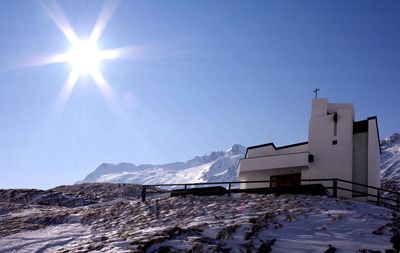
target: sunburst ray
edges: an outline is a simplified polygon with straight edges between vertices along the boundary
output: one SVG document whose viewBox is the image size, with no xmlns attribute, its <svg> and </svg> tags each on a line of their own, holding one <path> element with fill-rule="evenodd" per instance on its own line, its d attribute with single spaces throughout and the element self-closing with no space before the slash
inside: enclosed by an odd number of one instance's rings
<svg viewBox="0 0 400 253">
<path fill-rule="evenodd" d="M 112 1 L 109 0 L 104 2 L 102 9 L 99 15 L 96 23 L 92 31 L 88 41 L 91 43 L 96 43 L 99 39 L 101 35 L 118 6 L 120 1 L 116 0 Z"/>
<path fill-rule="evenodd" d="M 48 16 L 60 30 L 71 45 L 71 50 L 68 52 L 45 57 L 41 57 L 16 67 L 17 68 L 24 68 L 45 65 L 60 63 L 71 63 L 72 69 L 62 89 L 55 102 L 55 106 L 58 110 L 62 110 L 68 102 L 72 92 L 78 80 L 80 75 L 87 73 L 93 78 L 102 95 L 109 105 L 117 105 L 117 100 L 115 94 L 103 75 L 98 68 L 97 63 L 102 60 L 111 60 L 119 58 L 131 58 L 135 55 L 138 56 L 141 52 L 142 48 L 138 46 L 131 46 L 102 50 L 97 50 L 96 44 L 116 10 L 121 0 L 106 0 L 103 5 L 99 15 L 91 33 L 87 41 L 81 40 L 77 35 L 70 24 L 61 8 L 56 1 L 51 1 L 39 0 L 40 5 Z"/>
<path fill-rule="evenodd" d="M 70 43 L 73 44 L 78 43 L 79 39 L 66 18 L 62 10 L 59 6 L 56 1 L 47 2 L 51 4 L 51 7 L 48 5 L 43 2 L 45 1 L 39 1 L 39 2 L 46 13 L 63 33 Z"/>
<path fill-rule="evenodd" d="M 74 87 L 80 75 L 79 71 L 77 70 L 72 70 L 68 77 L 68 78 L 65 84 L 56 101 L 55 105 L 55 109 L 58 111 L 62 111 L 67 103 Z"/>
<path fill-rule="evenodd" d="M 102 74 L 98 69 L 92 69 L 90 72 L 90 73 L 92 77 L 107 103 L 111 106 L 115 106 L 116 104 L 116 97 L 112 89 Z"/>
</svg>

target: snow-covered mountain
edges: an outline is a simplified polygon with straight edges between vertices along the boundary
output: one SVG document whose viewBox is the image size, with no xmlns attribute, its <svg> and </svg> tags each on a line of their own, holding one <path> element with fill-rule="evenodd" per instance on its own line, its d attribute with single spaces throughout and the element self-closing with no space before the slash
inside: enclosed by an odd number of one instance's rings
<svg viewBox="0 0 400 253">
<path fill-rule="evenodd" d="M 381 158 L 381 174 L 382 178 L 389 179 L 395 179 L 399 178 L 400 174 L 400 133 L 396 133 L 391 136 L 381 141 L 381 147 L 382 151 Z"/>
<path fill-rule="evenodd" d="M 236 180 L 236 171 L 238 162 L 245 155 L 246 149 L 244 146 L 236 144 L 231 148 L 226 151 L 221 151 L 213 152 L 209 155 L 199 156 L 185 162 L 178 162 L 161 165 L 136 165 L 129 163 L 112 164 L 106 163 L 101 164 L 96 170 L 91 173 L 83 180 L 78 183 L 106 182 L 111 183 L 126 183 L 147 184 L 170 183 L 205 182 L 230 181 Z M 381 175 L 384 185 L 391 188 L 396 185 L 395 189 L 399 188 L 396 182 L 400 180 L 400 134 L 396 133 L 389 137 L 381 140 L 381 147 L 382 151 L 381 160 Z"/>
<path fill-rule="evenodd" d="M 246 149 L 244 146 L 236 144 L 226 151 L 221 151 L 213 152 L 208 155 L 199 156 L 185 162 L 178 162 L 161 165 L 137 165 L 129 163 L 112 164 L 106 163 L 101 164 L 96 170 L 91 173 L 83 180 L 78 183 L 106 182 L 111 183 L 125 183 L 148 184 L 171 183 L 202 182 L 208 182 L 231 181 L 236 180 L 236 170 L 238 162 L 245 155 Z"/>
<path fill-rule="evenodd" d="M 391 136 L 382 140 L 381 143 L 381 152 L 382 150 L 381 158 L 381 162 L 380 166 L 381 168 L 382 188 L 388 189 L 396 191 L 400 191 L 400 133 L 396 133 Z"/>
</svg>

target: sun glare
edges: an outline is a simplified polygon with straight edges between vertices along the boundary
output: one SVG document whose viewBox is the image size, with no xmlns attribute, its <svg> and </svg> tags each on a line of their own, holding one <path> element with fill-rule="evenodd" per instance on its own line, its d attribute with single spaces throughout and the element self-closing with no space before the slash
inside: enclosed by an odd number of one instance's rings
<svg viewBox="0 0 400 253">
<path fill-rule="evenodd" d="M 70 64 L 72 69 L 60 94 L 55 104 L 62 109 L 68 101 L 71 94 L 78 80 L 80 75 L 90 75 L 100 90 L 102 94 L 109 103 L 113 104 L 115 100 L 115 96 L 112 89 L 99 69 L 100 62 L 104 60 L 113 60 L 119 58 L 125 57 L 138 48 L 132 46 L 103 50 L 99 50 L 96 45 L 99 39 L 117 7 L 120 4 L 118 0 L 112 1 L 105 1 L 92 31 L 86 40 L 81 40 L 77 35 L 69 23 L 62 10 L 58 5 L 56 1 L 44 2 L 40 2 L 44 10 L 65 36 L 67 40 L 71 43 L 71 47 L 69 51 L 45 58 L 32 65 L 39 65 L 59 63 L 66 63 Z"/>
<path fill-rule="evenodd" d="M 96 44 L 86 41 L 79 41 L 75 43 L 67 55 L 68 62 L 70 63 L 74 70 L 75 70 L 81 74 L 86 74 L 92 72 L 97 69 L 99 61 L 101 57 L 101 52 L 97 50 Z"/>
</svg>

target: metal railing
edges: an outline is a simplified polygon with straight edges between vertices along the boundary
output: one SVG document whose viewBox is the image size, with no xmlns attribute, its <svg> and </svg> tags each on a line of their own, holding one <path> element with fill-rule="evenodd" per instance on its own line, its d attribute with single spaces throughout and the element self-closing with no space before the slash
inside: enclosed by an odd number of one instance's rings
<svg viewBox="0 0 400 253">
<path fill-rule="evenodd" d="M 330 190 L 331 197 L 338 197 L 338 191 L 351 192 L 353 197 L 366 197 L 368 201 L 379 206 L 384 206 L 396 210 L 400 210 L 400 193 L 393 191 L 368 185 L 337 178 L 329 178 L 327 179 L 301 179 L 301 185 L 305 185 L 306 182 L 310 183 L 321 182 L 328 183 L 329 185 L 324 185 L 325 189 Z M 201 188 L 201 186 L 224 186 L 228 195 L 234 192 L 246 192 L 246 189 L 233 188 L 232 185 L 249 184 L 258 184 L 257 187 L 250 189 L 265 188 L 270 188 L 270 180 L 259 180 L 255 181 L 242 181 L 220 182 L 190 183 L 166 184 L 160 184 L 142 185 L 142 201 L 146 201 L 146 196 L 148 192 L 148 189 L 152 189 L 150 193 L 165 193 L 172 192 L 171 187 L 180 187 L 179 190 L 187 190 Z M 353 186 L 363 187 L 365 191 L 353 189 Z M 170 187 L 166 190 L 160 189 L 160 187 Z M 265 187 L 260 186 L 260 184 L 265 184 Z M 345 186 L 351 186 L 349 188 Z"/>
</svg>

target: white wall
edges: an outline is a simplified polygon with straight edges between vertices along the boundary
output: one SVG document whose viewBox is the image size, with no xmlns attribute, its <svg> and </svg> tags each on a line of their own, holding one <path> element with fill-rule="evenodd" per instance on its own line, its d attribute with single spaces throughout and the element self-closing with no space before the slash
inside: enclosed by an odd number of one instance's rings
<svg viewBox="0 0 400 253">
<path fill-rule="evenodd" d="M 301 145 L 282 149 L 276 149 L 271 145 L 262 146 L 247 150 L 247 159 L 242 159 L 239 165 L 238 172 L 238 177 L 241 181 L 256 180 L 270 180 L 270 176 L 300 173 L 301 171 L 302 179 L 331 178 L 336 178 L 363 183 L 380 188 L 379 156 L 380 158 L 379 143 L 376 118 L 370 118 L 368 122 L 368 133 L 361 133 L 353 136 L 354 108 L 352 104 L 329 104 L 327 99 L 312 100 L 312 109 L 311 118 L 309 121 L 309 129 L 308 144 Z M 310 152 L 314 157 L 314 162 L 310 163 L 303 161 L 301 165 L 292 161 L 296 156 L 290 155 L 280 157 L 270 158 L 265 156 L 299 153 L 297 152 Z M 245 188 L 264 187 L 270 186 L 265 184 L 261 184 L 241 185 Z M 348 197 L 352 197 L 352 192 L 338 191 L 338 196 Z M 353 188 L 350 184 L 340 183 L 337 185 L 349 189 Z M 335 112 L 338 116 L 335 128 L 334 116 Z M 366 148 L 367 144 L 367 148 L 368 158 L 365 158 Z M 327 186 L 332 186 L 332 182 L 324 184 Z M 336 146 L 331 142 L 337 141 Z M 374 194 L 377 192 L 369 191 Z"/>
<path fill-rule="evenodd" d="M 327 99 L 321 99 L 317 100 L 313 100 L 312 117 L 309 122 L 309 140 L 308 142 L 309 152 L 314 155 L 314 162 L 309 164 L 309 169 L 304 170 L 302 174 L 302 179 L 321 178 L 339 178 L 352 181 L 352 153 L 353 147 L 352 143 L 354 110 L 352 105 L 347 104 L 343 104 L 339 106 L 329 106 L 331 110 L 329 116 L 327 111 L 323 111 L 328 109 L 328 104 Z M 337 113 L 336 136 L 334 132 L 334 126 L 333 113 Z M 343 196 L 351 196 L 351 193 L 340 192 L 339 194 Z M 331 144 L 334 140 L 338 141 L 336 145 Z M 329 182 L 326 186 L 332 186 Z M 341 185 L 344 187 L 350 188 L 349 186 Z"/>
<path fill-rule="evenodd" d="M 303 152 L 299 153 L 296 153 L 280 155 L 275 155 L 260 157 L 242 159 L 239 164 L 238 171 L 238 175 L 240 178 L 241 173 L 249 171 L 254 171 L 261 170 L 263 171 L 280 169 L 298 167 L 304 167 L 308 166 L 308 152 Z"/>
<path fill-rule="evenodd" d="M 276 155 L 243 159 L 241 159 L 238 168 L 238 177 L 240 181 L 249 181 L 270 180 L 270 176 L 281 175 L 299 173 L 308 166 L 308 152 L 303 152 L 299 153 L 295 153 L 282 155 Z M 269 183 L 251 183 L 249 184 L 242 184 L 240 188 L 250 188 L 265 187 L 269 187 Z"/>
<path fill-rule="evenodd" d="M 354 121 L 355 116 L 355 112 L 353 104 L 349 103 L 329 103 L 328 106 L 328 112 L 331 113 L 338 112 L 340 110 L 350 110 L 352 113 L 352 121 Z"/>
<path fill-rule="evenodd" d="M 305 145 L 300 145 L 282 149 L 276 149 L 271 145 L 263 146 L 255 148 L 248 149 L 247 152 L 247 158 L 259 157 L 273 155 L 284 154 L 302 152 L 307 152 L 308 150 L 307 144 L 303 144 Z"/>
</svg>

